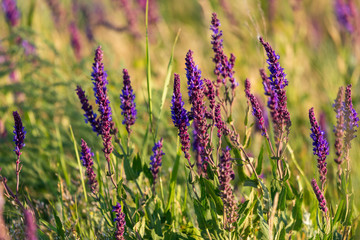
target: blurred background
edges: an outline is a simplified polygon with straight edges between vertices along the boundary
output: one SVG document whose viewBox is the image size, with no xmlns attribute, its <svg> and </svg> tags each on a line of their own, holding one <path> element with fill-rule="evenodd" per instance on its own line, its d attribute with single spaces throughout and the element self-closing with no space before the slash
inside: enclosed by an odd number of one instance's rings
<svg viewBox="0 0 360 240">
<path fill-rule="evenodd" d="M 58 191 L 58 177 L 63 174 L 59 167 L 66 168 L 72 183 L 80 185 L 74 148 L 70 131 L 71 125 L 78 145 L 84 136 L 95 152 L 101 152 L 102 146 L 100 140 L 84 122 L 83 113 L 75 92 L 76 85 L 81 85 L 87 93 L 91 103 L 95 102 L 92 92 L 91 74 L 95 48 L 100 44 L 104 51 L 104 66 L 108 74 L 110 99 L 115 121 L 121 133 L 125 134 L 125 128 L 121 125 L 120 102 L 119 96 L 122 88 L 122 68 L 128 69 L 136 97 L 138 116 L 132 137 L 136 151 L 141 149 L 148 120 L 147 107 L 145 33 L 145 0 L 2 0 L 0 23 L 0 159 L 1 173 L 8 178 L 10 187 L 15 185 L 15 166 L 16 157 L 13 151 L 13 124 L 12 111 L 19 110 L 27 133 L 22 158 L 21 189 L 46 209 L 47 201 L 54 201 Z M 287 88 L 288 105 L 292 123 L 289 143 L 293 150 L 299 165 L 310 179 L 317 173 L 316 159 L 313 155 L 308 114 L 309 107 L 314 107 L 316 115 L 325 129 L 330 145 L 330 154 L 328 158 L 329 186 L 328 195 L 336 194 L 336 165 L 334 161 L 334 140 L 333 127 L 336 123 L 335 112 L 331 109 L 339 87 L 353 84 L 353 104 L 359 112 L 360 38 L 360 3 L 355 0 L 240 0 L 236 1 L 216 0 L 189 0 L 181 1 L 149 0 L 149 32 L 154 118 L 158 116 L 169 60 L 176 35 L 180 29 L 179 39 L 175 46 L 173 72 L 179 73 L 182 80 L 183 95 L 186 99 L 185 55 L 189 49 L 194 50 L 194 59 L 202 71 L 204 77 L 214 80 L 212 56 L 210 22 L 212 12 L 216 12 L 220 20 L 226 54 L 234 53 L 236 57 L 235 68 L 237 81 L 241 84 L 237 89 L 234 110 L 235 125 L 240 134 L 245 132 L 244 119 L 247 106 L 243 84 L 246 77 L 252 82 L 252 91 L 266 102 L 258 69 L 266 67 L 266 55 L 258 40 L 259 35 L 270 43 L 280 56 L 280 64 L 285 70 L 289 84 Z M 164 118 L 155 124 L 159 126 L 159 135 L 165 138 L 164 150 L 166 154 L 161 175 L 168 176 L 176 151 L 176 130 L 172 124 L 169 110 L 172 92 L 172 78 L 164 107 Z M 351 155 L 354 187 L 360 184 L 360 179 L 356 173 L 360 171 L 358 156 L 359 138 L 353 141 Z M 256 157 L 264 140 L 260 134 L 254 131 L 250 150 Z M 287 158 L 292 170 L 292 181 L 297 181 L 299 172 L 288 156 Z M 271 172 L 269 160 L 265 160 L 264 174 Z M 186 176 L 178 176 L 185 182 Z M 151 145 L 145 151 L 151 151 Z"/>
</svg>

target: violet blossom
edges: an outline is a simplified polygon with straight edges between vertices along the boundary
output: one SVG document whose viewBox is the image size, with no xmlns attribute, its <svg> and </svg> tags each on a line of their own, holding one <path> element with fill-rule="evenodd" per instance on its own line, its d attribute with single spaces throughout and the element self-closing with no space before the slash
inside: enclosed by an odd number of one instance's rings
<svg viewBox="0 0 360 240">
<path fill-rule="evenodd" d="M 12 27 L 14 27 L 18 25 L 20 20 L 20 14 L 19 10 L 17 6 L 16 0 L 2 0 L 2 7 L 4 12 L 6 16 L 6 19 Z"/>
<path fill-rule="evenodd" d="M 341 164 L 343 160 L 342 155 L 343 146 L 344 126 L 344 114 L 343 110 L 344 98 L 344 87 L 340 87 L 338 91 L 337 97 L 333 105 L 334 110 L 336 113 L 337 124 L 334 128 L 335 139 L 335 143 L 334 144 L 336 157 L 334 160 L 337 164 Z"/>
<path fill-rule="evenodd" d="M 84 167 L 86 167 L 86 174 L 88 179 L 88 183 L 91 189 L 91 192 L 95 194 L 97 193 L 97 187 L 98 183 L 96 179 L 96 175 L 93 169 L 93 158 L 94 154 L 88 146 L 86 142 L 82 139 L 81 138 L 82 143 L 81 144 L 81 156 L 80 158 Z"/>
<path fill-rule="evenodd" d="M 163 138 L 162 138 L 156 143 L 155 144 L 153 148 L 152 147 L 153 154 L 150 158 L 151 161 L 150 164 L 151 165 L 150 170 L 153 176 L 153 187 L 155 187 L 156 181 L 158 176 L 159 170 L 162 164 L 162 156 L 166 154 L 162 151 L 163 143 Z"/>
<path fill-rule="evenodd" d="M 122 124 L 126 125 L 126 129 L 129 134 L 133 131 L 130 128 L 130 126 L 135 124 L 137 112 L 136 110 L 135 95 L 132 88 L 129 74 L 128 73 L 127 69 L 123 69 L 123 86 L 122 93 L 120 96 L 121 104 L 120 108 L 122 109 L 122 113 L 121 113 L 124 117 Z"/>
<path fill-rule="evenodd" d="M 311 184 L 314 192 L 316 196 L 319 203 L 319 209 L 325 213 L 329 210 L 328 209 L 326 205 L 326 201 L 322 191 L 320 189 L 315 179 L 312 179 Z"/>
<path fill-rule="evenodd" d="M 118 240 L 123 240 L 125 239 L 123 235 L 124 235 L 126 222 L 125 219 L 125 215 L 122 211 L 120 203 L 117 203 L 117 205 L 113 206 L 113 210 L 111 211 L 115 212 L 116 216 L 114 220 L 115 224 L 116 224 L 115 239 Z"/>
<path fill-rule="evenodd" d="M 14 137 L 13 141 L 15 142 L 15 148 L 14 150 L 19 160 L 21 153 L 21 149 L 25 146 L 24 141 L 26 133 L 26 132 L 23 126 L 22 121 L 18 112 L 14 110 L 13 115 L 15 124 L 13 134 L 14 132 Z"/>
</svg>

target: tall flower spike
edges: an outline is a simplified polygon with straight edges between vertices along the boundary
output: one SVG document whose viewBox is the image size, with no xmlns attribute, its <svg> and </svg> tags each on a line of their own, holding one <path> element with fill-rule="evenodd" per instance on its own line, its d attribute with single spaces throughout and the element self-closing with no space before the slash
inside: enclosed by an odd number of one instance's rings
<svg viewBox="0 0 360 240">
<path fill-rule="evenodd" d="M 312 179 L 311 184 L 313 188 L 313 190 L 316 196 L 319 203 L 319 209 L 325 213 L 329 210 L 328 209 L 326 205 L 326 201 L 324 196 L 317 183 L 315 179 Z"/>
<path fill-rule="evenodd" d="M 215 126 L 217 127 L 218 131 L 217 135 L 219 138 L 220 139 L 222 135 L 227 135 L 231 132 L 230 131 L 227 127 L 222 119 L 221 112 L 221 107 L 218 103 L 215 107 Z"/>
<path fill-rule="evenodd" d="M 172 120 L 174 124 L 178 129 L 181 146 L 181 148 L 185 155 L 185 158 L 188 160 L 189 166 L 192 166 L 190 160 L 190 156 L 189 152 L 190 148 L 190 139 L 188 131 L 189 124 L 189 120 L 187 112 L 184 107 L 184 103 L 182 99 L 182 95 L 180 91 L 180 78 L 178 74 L 174 74 L 174 87 L 172 99 L 171 103 L 172 103 L 171 109 L 172 119 Z"/>
<path fill-rule="evenodd" d="M 118 240 L 123 240 L 125 239 L 123 235 L 124 235 L 126 222 L 125 219 L 125 215 L 122 211 L 120 203 L 117 203 L 117 205 L 113 206 L 113 210 L 111 211 L 115 212 L 116 216 L 114 220 L 114 221 L 116 224 L 115 239 Z"/>
<path fill-rule="evenodd" d="M 75 56 L 77 60 L 81 59 L 81 46 L 80 33 L 78 28 L 75 23 L 76 22 L 71 22 L 69 26 L 69 30 L 70 34 L 71 45 L 73 49 Z"/>
<path fill-rule="evenodd" d="M 277 144 L 281 141 L 280 137 L 282 132 L 286 129 L 286 140 L 289 133 L 291 124 L 290 115 L 287 108 L 287 99 L 286 92 L 285 88 L 288 84 L 284 70 L 280 65 L 279 61 L 280 57 L 275 52 L 268 42 L 265 42 L 261 36 L 260 39 L 260 43 L 263 45 L 268 57 L 267 61 L 270 74 L 269 78 L 271 89 L 271 94 L 269 98 L 268 104 L 274 124 L 275 135 Z"/>
<path fill-rule="evenodd" d="M 93 159 L 94 153 L 92 153 L 86 142 L 82 139 L 81 138 L 82 143 L 81 144 L 81 158 L 80 158 L 82 162 L 84 167 L 86 167 L 86 174 L 88 179 L 88 183 L 91 189 L 91 192 L 95 194 L 97 193 L 97 187 L 98 183 L 96 179 L 96 175 L 94 171 L 93 170 Z"/>
<path fill-rule="evenodd" d="M 14 137 L 13 141 L 15 142 L 15 148 L 14 150 L 16 154 L 18 157 L 19 158 L 21 154 L 21 149 L 25 146 L 24 141 L 26 133 L 26 132 L 23 126 L 20 116 L 17 111 L 14 111 L 13 114 L 15 124 L 13 134 L 14 132 Z"/>
<path fill-rule="evenodd" d="M 126 125 L 126 129 L 129 134 L 133 131 L 130 128 L 130 126 L 135 124 L 137 112 L 136 110 L 135 95 L 132 88 L 129 74 L 128 73 L 127 69 L 123 69 L 123 86 L 122 93 L 120 96 L 121 104 L 120 108 L 122 109 L 122 113 L 121 113 L 124 117 L 122 124 Z"/>
<path fill-rule="evenodd" d="M 162 138 L 156 143 L 155 144 L 153 148 L 152 147 L 153 154 L 150 158 L 151 161 L 150 164 L 151 165 L 150 170 L 152 172 L 153 178 L 153 189 L 155 188 L 155 184 L 158 176 L 159 169 L 162 164 L 162 156 L 166 154 L 162 151 L 163 144 L 163 140 Z"/>
<path fill-rule="evenodd" d="M 26 230 L 26 239 L 29 240 L 37 240 L 37 233 L 36 235 L 37 229 L 35 217 L 33 211 L 29 209 L 25 209 L 24 211 L 24 215 Z"/>
<path fill-rule="evenodd" d="M 192 54 L 193 53 L 190 49 L 186 56 L 186 67 L 187 73 L 189 94 L 190 102 L 192 105 L 192 110 L 194 121 L 193 120 L 194 130 L 194 135 L 197 135 L 194 139 L 197 139 L 196 144 L 196 149 L 198 150 L 201 157 L 201 161 L 202 167 L 201 171 L 206 172 L 207 163 L 211 160 L 208 157 L 208 146 L 209 136 L 207 130 L 206 111 L 204 101 L 204 87 L 203 82 L 201 78 L 201 71 L 197 67 L 194 62 Z"/>
<path fill-rule="evenodd" d="M 329 148 L 328 143 L 324 136 L 324 132 L 321 130 L 319 125 L 315 117 L 314 110 L 312 107 L 309 111 L 309 116 L 311 127 L 311 132 L 310 136 L 313 140 L 313 154 L 317 156 L 318 157 L 317 162 L 318 162 L 317 166 L 319 170 L 320 178 L 320 179 L 322 183 L 322 189 L 324 189 L 324 185 L 326 180 L 327 168 L 326 157 L 329 153 Z"/>
<path fill-rule="evenodd" d="M 342 156 L 343 145 L 344 127 L 344 114 L 343 110 L 344 96 L 344 88 L 340 87 L 338 91 L 337 97 L 333 105 L 334 110 L 336 113 L 337 124 L 334 128 L 335 138 L 335 143 L 334 145 L 336 153 L 336 157 L 334 160 L 336 163 L 340 165 L 343 161 Z"/>
<path fill-rule="evenodd" d="M 12 27 L 14 27 L 18 25 L 20 18 L 20 13 L 17 7 L 17 5 L 16 0 L 4 0 L 2 1 L 2 5 L 5 15 L 6 15 L 6 19 Z"/>
<path fill-rule="evenodd" d="M 214 112 L 215 106 L 215 91 L 213 83 L 209 80 L 208 79 L 204 79 L 205 85 L 206 83 L 206 88 L 204 92 L 204 93 L 209 101 L 209 107 L 210 111 L 207 114 L 210 119 L 213 119 Z"/>
<path fill-rule="evenodd" d="M 348 155 L 348 151 L 350 150 L 351 146 L 351 140 L 355 138 L 356 137 L 355 133 L 358 131 L 354 128 L 359 127 L 358 121 L 359 123 L 359 118 L 357 113 L 354 108 L 352 103 L 351 90 L 351 85 L 352 84 L 348 85 L 345 91 L 344 115 L 344 127 L 345 131 L 344 144 L 344 149 L 346 154 Z"/>
<path fill-rule="evenodd" d="M 263 115 L 262 110 L 256 98 L 253 94 L 250 93 L 250 83 L 248 79 L 246 79 L 245 82 L 245 92 L 252 106 L 252 112 L 253 114 L 256 118 L 262 133 L 262 135 L 267 137 L 267 131 L 265 125 L 265 121 Z"/>
<path fill-rule="evenodd" d="M 335 0 L 335 11 L 337 19 L 340 25 L 341 25 L 350 33 L 352 33 L 354 31 L 354 27 L 352 23 L 353 18 L 350 5 L 343 0 Z"/>
<path fill-rule="evenodd" d="M 103 52 L 100 46 L 95 50 L 95 56 L 93 66 L 92 78 L 94 86 L 94 94 L 96 98 L 96 102 L 99 106 L 100 118 L 99 125 L 103 141 L 103 147 L 104 145 L 103 151 L 107 160 L 109 166 L 110 160 L 110 155 L 113 150 L 113 146 L 111 141 L 112 137 L 110 133 L 113 124 L 112 121 L 112 114 L 110 106 L 110 102 L 107 93 L 107 84 L 108 84 L 106 71 L 105 73 L 104 68 L 102 61 L 103 59 Z M 110 172 L 110 166 L 109 169 Z"/>
<path fill-rule="evenodd" d="M 234 227 L 234 223 L 238 220 L 237 208 L 233 193 L 232 188 L 230 181 L 234 179 L 235 175 L 232 166 L 230 151 L 230 147 L 225 147 L 227 148 L 222 150 L 222 156 L 220 157 L 219 170 L 219 180 L 220 184 L 219 188 L 221 193 L 221 197 L 223 201 L 224 205 L 224 217 L 225 215 L 224 224 L 224 228 L 231 231 Z"/>
<path fill-rule="evenodd" d="M 85 115 L 84 113 L 85 119 L 85 123 L 90 123 L 94 132 L 101 134 L 101 132 L 99 126 L 99 119 L 96 119 L 97 115 L 93 112 L 93 108 L 92 107 L 89 103 L 84 90 L 79 86 L 77 86 L 76 91 L 77 94 L 82 106 L 83 111 L 84 109 Z"/>
</svg>

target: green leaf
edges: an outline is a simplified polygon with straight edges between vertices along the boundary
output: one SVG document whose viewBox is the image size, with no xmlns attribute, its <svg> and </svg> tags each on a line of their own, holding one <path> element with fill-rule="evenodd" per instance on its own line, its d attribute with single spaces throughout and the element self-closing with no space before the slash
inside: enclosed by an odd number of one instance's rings
<svg viewBox="0 0 360 240">
<path fill-rule="evenodd" d="M 205 229 L 206 227 L 205 212 L 203 208 L 200 203 L 196 200 L 194 202 L 195 209 L 195 213 L 197 217 L 197 221 L 200 229 Z"/>
<path fill-rule="evenodd" d="M 54 208 L 54 216 L 56 224 L 56 231 L 58 235 L 59 236 L 60 236 L 62 240 L 66 239 L 65 238 L 65 234 L 63 225 L 60 219 L 57 214 L 56 210 Z"/>
<path fill-rule="evenodd" d="M 300 230 L 302 226 L 303 221 L 302 219 L 303 215 L 302 210 L 303 194 L 301 192 L 297 198 L 296 197 L 295 205 L 292 210 L 292 217 L 294 222 L 292 224 L 291 229 L 293 229 L 295 231 L 300 231 Z"/>
<path fill-rule="evenodd" d="M 166 209 L 165 211 L 169 211 L 170 207 L 173 205 L 175 196 L 175 190 L 177 178 L 178 171 L 180 160 L 181 154 L 181 150 L 179 142 L 179 138 L 178 136 L 177 145 L 177 153 L 173 167 L 173 171 L 172 171 L 170 179 L 168 200 L 167 204 Z"/>
<path fill-rule="evenodd" d="M 260 175 L 262 171 L 262 166 L 263 158 L 264 148 L 262 144 L 258 158 L 257 166 L 256 167 L 256 171 L 258 175 Z"/>
<path fill-rule="evenodd" d="M 270 197 L 269 191 L 268 189 L 262 181 L 263 180 L 259 179 L 259 183 L 260 183 L 263 194 L 264 212 L 264 213 L 268 213 L 272 205 L 272 201 Z"/>
<path fill-rule="evenodd" d="M 258 234 L 257 239 L 266 240 L 270 239 L 269 234 L 269 227 L 266 220 L 265 219 L 263 215 L 263 209 L 260 203 L 258 201 L 257 208 L 257 213 L 260 218 L 260 228 Z"/>
<path fill-rule="evenodd" d="M 286 202 L 287 190 L 286 186 L 283 186 L 283 187 L 280 193 L 279 198 L 279 205 L 278 205 L 280 210 L 283 211 L 285 210 L 286 206 Z"/>
<path fill-rule="evenodd" d="M 258 182 L 257 180 L 249 179 L 247 181 L 246 179 L 243 185 L 249 187 L 257 188 L 258 186 Z"/>
<path fill-rule="evenodd" d="M 203 178 L 201 178 L 200 181 L 203 181 L 206 187 L 206 192 L 210 194 L 210 195 L 214 201 L 216 206 L 216 210 L 217 214 L 222 215 L 223 215 L 223 203 L 221 199 L 218 195 L 215 194 L 215 189 L 216 189 L 212 182 L 207 179 Z"/>
<path fill-rule="evenodd" d="M 337 208 L 336 213 L 333 220 L 333 224 L 334 224 L 342 220 L 346 210 L 345 211 L 345 206 L 346 202 L 345 199 L 342 199 L 339 204 Z"/>
<path fill-rule="evenodd" d="M 143 167 L 142 166 L 142 161 L 140 156 L 139 153 L 134 157 L 133 161 L 132 168 L 136 178 L 138 178 L 138 177 L 142 171 Z"/>
<path fill-rule="evenodd" d="M 127 155 L 124 159 L 124 169 L 126 177 L 126 178 L 128 181 L 133 180 L 135 180 L 137 177 L 134 172 L 132 167 L 131 166 L 129 161 L 129 157 Z"/>
</svg>

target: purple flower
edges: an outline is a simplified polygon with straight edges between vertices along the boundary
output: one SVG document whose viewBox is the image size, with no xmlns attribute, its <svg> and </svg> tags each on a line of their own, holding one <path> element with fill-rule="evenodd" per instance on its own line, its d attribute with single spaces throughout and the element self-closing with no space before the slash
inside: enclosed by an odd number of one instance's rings
<svg viewBox="0 0 360 240">
<path fill-rule="evenodd" d="M 94 171 L 93 170 L 93 158 L 92 158 L 94 155 L 91 151 L 86 142 L 82 139 L 81 138 L 82 143 L 81 144 L 81 158 L 84 167 L 86 167 L 86 174 L 88 178 L 88 183 L 91 189 L 92 193 L 96 194 L 97 192 L 97 187 L 98 183 L 96 179 L 96 175 Z"/>
<path fill-rule="evenodd" d="M 260 69 L 259 71 L 263 82 L 262 82 L 264 87 L 265 95 L 267 96 L 271 96 L 272 90 L 270 80 L 268 76 L 266 74 L 264 69 Z"/>
<path fill-rule="evenodd" d="M 274 126 L 276 141 L 278 145 L 281 140 L 280 137 L 285 129 L 287 133 L 285 136 L 287 138 L 290 128 L 291 124 L 290 115 L 287 108 L 287 99 L 286 92 L 285 88 L 288 84 L 284 70 L 280 65 L 279 61 L 280 57 L 275 52 L 268 42 L 264 42 L 263 38 L 260 36 L 260 41 L 262 45 L 263 45 L 268 57 L 267 62 L 269 66 L 268 68 L 270 72 L 269 80 L 270 82 L 271 91 L 268 103 L 268 107 L 270 108 L 270 112 L 274 123 Z M 268 93 L 267 89 L 264 90 Z M 267 85 L 267 83 L 264 84 Z"/>
<path fill-rule="evenodd" d="M 209 138 L 207 131 L 206 111 L 204 101 L 204 87 L 203 82 L 201 79 L 201 71 L 197 67 L 194 62 L 192 54 L 193 53 L 190 49 L 186 56 L 186 66 L 188 82 L 189 95 L 190 103 L 192 104 L 192 108 L 194 129 L 194 135 L 196 135 L 196 140 L 197 148 L 201 157 L 202 166 L 202 170 L 205 174 L 208 161 L 209 161 L 207 149 Z"/>
<path fill-rule="evenodd" d="M 257 120 L 261 130 L 263 136 L 267 136 L 267 131 L 265 125 L 265 121 L 263 115 L 262 110 L 256 98 L 253 94 L 250 93 L 250 83 L 248 79 L 246 79 L 245 82 L 245 91 L 248 98 L 252 106 L 252 112 L 255 117 Z"/>
<path fill-rule="evenodd" d="M 6 20 L 9 22 L 12 27 L 14 27 L 17 25 L 18 25 L 20 18 L 20 13 L 17 7 L 17 5 L 16 0 L 2 0 L 2 5 L 4 12 L 6 16 Z"/>
<path fill-rule="evenodd" d="M 215 118 L 214 116 L 215 122 L 215 126 L 218 128 L 217 135 L 220 139 L 222 135 L 228 135 L 230 131 L 229 130 L 222 119 L 221 112 L 221 107 L 218 103 L 215 107 Z"/>
<path fill-rule="evenodd" d="M 103 151 L 109 164 L 110 161 L 110 155 L 113 150 L 113 146 L 111 141 L 112 137 L 110 133 L 113 125 L 112 120 L 111 112 L 110 103 L 107 93 L 107 89 L 106 85 L 108 84 L 106 71 L 105 73 L 104 68 L 102 61 L 103 57 L 103 52 L 100 46 L 95 50 L 95 56 L 93 66 L 93 71 L 91 75 L 92 77 L 94 88 L 94 94 L 96 98 L 96 102 L 99 107 L 98 109 L 100 113 L 100 117 L 99 126 L 103 141 L 103 147 L 104 145 Z"/>
<path fill-rule="evenodd" d="M 212 13 L 212 19 L 210 29 L 213 32 L 211 44 L 214 46 L 212 48 L 215 54 L 213 61 L 215 64 L 214 74 L 217 76 L 217 88 L 220 83 L 226 84 L 226 78 L 228 77 L 231 84 L 231 89 L 235 89 L 238 85 L 234 77 L 234 73 L 233 69 L 235 61 L 235 57 L 232 53 L 230 56 L 230 59 L 224 54 L 223 49 L 223 41 L 222 36 L 223 34 L 221 30 L 219 30 L 220 25 L 221 25 L 216 13 Z"/>
<path fill-rule="evenodd" d="M 338 22 L 344 27 L 345 27 L 348 32 L 351 33 L 354 31 L 354 27 L 352 23 L 353 17 L 354 17 L 352 13 L 350 4 L 345 2 L 344 0 L 335 0 L 335 11 Z"/>
<path fill-rule="evenodd" d="M 329 153 L 329 148 L 328 143 L 324 136 L 324 132 L 321 130 L 319 125 L 315 117 L 313 108 L 312 107 L 309 111 L 309 116 L 311 127 L 311 133 L 310 135 L 313 140 L 313 154 L 318 156 L 318 160 L 317 158 L 318 163 L 317 168 L 318 166 L 320 177 L 320 179 L 322 183 L 322 189 L 324 188 L 324 184 L 326 180 L 327 168 L 326 157 Z"/>
<path fill-rule="evenodd" d="M 352 103 L 351 90 L 351 85 L 352 84 L 348 85 L 345 91 L 344 115 L 344 128 L 345 132 L 344 145 L 345 152 L 349 151 L 351 147 L 351 140 L 355 138 L 356 137 L 355 133 L 358 131 L 354 128 L 359 126 L 359 118 L 357 113 L 354 108 Z"/>
<path fill-rule="evenodd" d="M 89 103 L 84 90 L 79 86 L 77 86 L 76 92 L 80 101 L 82 105 L 82 109 L 84 110 L 85 114 L 84 113 L 85 119 L 85 123 L 90 123 L 94 132 L 101 134 L 101 132 L 99 126 L 99 119 L 96 119 L 97 115 L 93 112 L 93 108 L 92 107 Z"/>
<path fill-rule="evenodd" d="M 324 196 L 317 183 L 315 179 L 312 179 L 311 184 L 313 188 L 313 190 L 316 196 L 319 203 L 319 207 L 325 214 L 328 210 L 328 209 L 326 205 L 326 201 Z"/>
<path fill-rule="evenodd" d="M 338 91 L 337 98 L 336 97 L 335 102 L 333 105 L 334 111 L 336 112 L 337 124 L 334 129 L 335 137 L 335 143 L 334 145 L 337 157 L 333 160 L 338 164 L 341 164 L 343 160 L 342 157 L 343 144 L 344 128 L 344 114 L 343 110 L 344 98 L 344 88 L 340 87 Z"/>
<path fill-rule="evenodd" d="M 137 115 L 135 99 L 135 94 L 133 94 L 133 90 L 131 86 L 130 76 L 129 75 L 127 70 L 123 68 L 123 86 L 122 93 L 120 96 L 121 104 L 120 108 L 122 109 L 122 114 L 124 117 L 122 124 L 126 125 L 126 128 L 129 134 L 133 131 L 129 127 L 134 124 L 136 120 L 136 115 Z"/>
<path fill-rule="evenodd" d="M 235 178 L 234 170 L 233 172 L 230 152 L 230 148 L 226 146 L 226 149 L 223 149 L 218 168 L 219 174 L 219 184 L 220 182 L 219 188 L 224 205 L 224 215 L 226 216 L 224 222 L 224 228 L 231 231 L 234 227 L 234 223 L 238 220 L 237 208 L 232 189 L 231 183 L 229 182 Z"/>
<path fill-rule="evenodd" d="M 263 102 L 259 96 L 255 96 L 256 101 L 257 100 L 259 107 L 262 112 L 262 113 L 264 124 L 263 124 L 266 130 L 267 129 L 269 128 L 269 122 L 268 115 L 266 111 L 266 109 L 263 103 Z M 260 120 L 256 118 L 255 130 L 258 131 L 262 132 L 262 126 Z"/>
<path fill-rule="evenodd" d="M 162 156 L 166 154 L 162 151 L 163 144 L 163 140 L 162 138 L 156 143 L 155 144 L 153 148 L 152 147 L 153 154 L 150 158 L 151 161 L 150 164 L 151 165 L 150 170 L 152 172 L 153 178 L 153 187 L 155 187 L 155 185 L 157 178 L 160 166 L 162 165 Z"/>
<path fill-rule="evenodd" d="M 190 160 L 190 156 L 189 152 L 190 148 L 190 139 L 188 131 L 189 124 L 189 120 L 187 112 L 185 108 L 184 107 L 184 103 L 182 99 L 182 95 L 180 91 L 180 78 L 178 74 L 174 74 L 174 87 L 172 99 L 171 103 L 172 103 L 171 109 L 172 119 L 172 120 L 174 124 L 176 128 L 177 126 L 179 133 L 178 133 L 180 140 L 181 144 L 181 148 L 185 155 L 185 157 L 188 161 L 190 166 L 191 166 Z"/>
<path fill-rule="evenodd" d="M 71 45 L 73 49 L 76 59 L 81 59 L 81 46 L 80 33 L 78 28 L 75 23 L 76 22 L 71 22 L 69 26 L 70 35 L 71 41 Z"/>
<path fill-rule="evenodd" d="M 209 80 L 208 79 L 204 79 L 205 85 L 206 83 L 206 88 L 204 92 L 205 95 L 208 99 L 209 100 L 209 104 L 210 112 L 206 113 L 208 114 L 210 119 L 213 119 L 214 112 L 215 106 L 215 91 L 213 83 Z"/>
<path fill-rule="evenodd" d="M 113 210 L 111 211 L 115 212 L 116 216 L 114 220 L 115 223 L 116 221 L 116 225 L 115 238 L 118 240 L 123 240 L 125 239 L 123 235 L 124 235 L 126 222 L 125 219 L 125 215 L 122 211 L 120 203 L 117 203 L 117 205 L 113 206 Z"/>
<path fill-rule="evenodd" d="M 26 230 L 26 239 L 29 240 L 37 240 L 37 233 L 36 235 L 37 229 L 35 217 L 33 211 L 29 209 L 25 209 L 24 211 L 24 215 Z"/>
<path fill-rule="evenodd" d="M 26 132 L 23 126 L 20 116 L 17 111 L 14 111 L 13 114 L 15 124 L 13 134 L 14 132 L 14 137 L 13 141 L 15 142 L 15 148 L 14 150 L 16 154 L 18 157 L 19 158 L 21 154 L 21 149 L 25 146 L 24 141 L 26 133 Z"/>
</svg>

